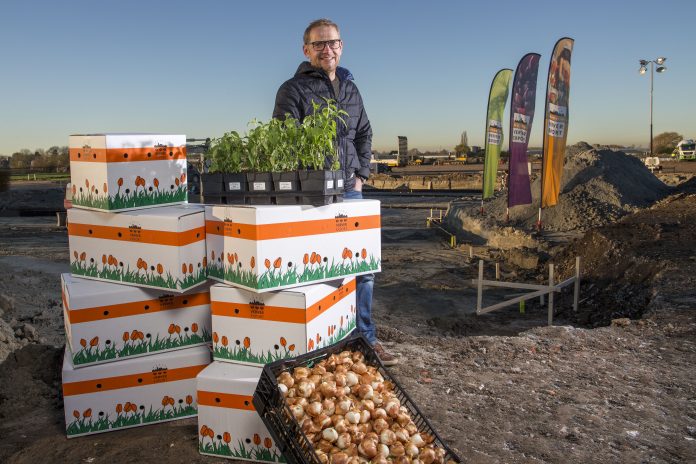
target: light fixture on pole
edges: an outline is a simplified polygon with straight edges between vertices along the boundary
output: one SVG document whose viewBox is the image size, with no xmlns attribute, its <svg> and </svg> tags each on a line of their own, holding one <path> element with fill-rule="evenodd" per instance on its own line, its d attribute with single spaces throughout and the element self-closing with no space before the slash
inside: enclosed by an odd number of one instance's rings
<svg viewBox="0 0 696 464">
<path fill-rule="evenodd" d="M 654 72 L 663 73 L 667 68 L 663 65 L 666 60 L 666 57 L 659 57 L 654 60 L 645 60 L 643 59 L 639 60 L 640 67 L 638 72 L 643 76 L 647 71 L 647 67 L 650 66 L 650 73 L 651 77 L 650 84 L 650 156 L 653 156 L 653 88 Z M 659 65 L 655 70 L 654 66 L 655 64 Z"/>
</svg>

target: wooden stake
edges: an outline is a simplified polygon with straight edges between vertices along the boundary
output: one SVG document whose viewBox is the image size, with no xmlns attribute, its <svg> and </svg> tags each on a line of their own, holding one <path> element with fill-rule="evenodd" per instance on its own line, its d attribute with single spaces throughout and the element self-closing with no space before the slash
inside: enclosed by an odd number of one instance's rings
<svg viewBox="0 0 696 464">
<path fill-rule="evenodd" d="M 483 280 L 483 260 L 479 260 L 478 277 L 477 300 L 477 313 L 479 313 L 482 307 Z"/>
<path fill-rule="evenodd" d="M 553 315 L 554 293 L 552 289 L 548 294 L 549 295 L 548 302 L 548 324 L 550 327 L 553 323 Z M 554 287 L 554 266 L 551 262 L 549 265 L 549 287 Z"/>
<path fill-rule="evenodd" d="M 576 269 L 574 287 L 574 296 L 573 309 L 577 314 L 579 301 L 580 279 L 580 258 L 579 255 L 576 259 Z"/>
</svg>

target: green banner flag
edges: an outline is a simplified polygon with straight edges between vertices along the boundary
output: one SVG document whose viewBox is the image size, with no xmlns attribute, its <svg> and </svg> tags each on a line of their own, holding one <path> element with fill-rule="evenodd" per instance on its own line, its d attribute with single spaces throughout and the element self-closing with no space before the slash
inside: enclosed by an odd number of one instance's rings
<svg viewBox="0 0 696 464">
<path fill-rule="evenodd" d="M 501 149 L 503 142 L 503 129 L 502 125 L 503 115 L 509 92 L 509 84 L 512 74 L 512 69 L 502 69 L 495 76 L 492 82 L 490 90 L 486 123 L 485 148 L 483 183 L 483 199 L 493 196 L 497 174 Z"/>
</svg>

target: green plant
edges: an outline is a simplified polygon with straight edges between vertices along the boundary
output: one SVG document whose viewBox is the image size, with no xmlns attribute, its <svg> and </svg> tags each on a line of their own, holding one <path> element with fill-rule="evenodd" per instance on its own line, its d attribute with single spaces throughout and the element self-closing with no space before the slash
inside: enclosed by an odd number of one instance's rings
<svg viewBox="0 0 696 464">
<path fill-rule="evenodd" d="M 301 123 L 288 115 L 284 120 L 272 119 L 267 123 L 254 119 L 249 123 L 250 128 L 244 138 L 236 131 L 229 132 L 212 141 L 209 153 L 212 162 L 209 172 L 217 172 L 234 173 L 248 171 L 258 172 L 271 171 L 281 172 L 293 171 L 299 168 L 321 170 L 328 168 L 335 170 L 340 168 L 336 139 L 338 122 L 346 124 L 343 118 L 349 114 L 338 108 L 334 100 L 324 98 L 324 104 L 312 101 L 313 113 L 304 118 Z"/>
<path fill-rule="evenodd" d="M 246 137 L 246 149 L 247 161 L 246 166 L 250 171 L 257 172 L 266 172 L 272 170 L 271 158 L 270 154 L 275 148 L 270 142 L 270 123 L 262 123 L 254 118 L 249 124 L 251 127 Z"/>
<path fill-rule="evenodd" d="M 212 161 L 209 172 L 213 173 L 215 172 L 234 173 L 242 172 L 245 167 L 245 161 L 247 157 L 246 150 L 247 150 L 245 140 L 235 131 L 230 131 L 219 138 L 212 141 L 208 153 Z"/>
<path fill-rule="evenodd" d="M 299 152 L 300 165 L 305 168 L 321 170 L 328 166 L 333 170 L 337 170 L 340 166 L 337 147 L 335 142 L 337 134 L 337 125 L 339 121 L 345 125 L 344 116 L 348 116 L 348 112 L 338 109 L 333 99 L 324 99 L 325 105 L 312 101 L 313 113 L 304 118 L 301 126 L 302 130 L 302 141 Z"/>
<path fill-rule="evenodd" d="M 267 141 L 271 166 L 273 171 L 278 172 L 286 172 L 298 170 L 299 162 L 298 154 L 301 150 L 302 136 L 302 130 L 298 120 L 288 116 L 285 120 L 272 119 L 268 124 Z"/>
</svg>

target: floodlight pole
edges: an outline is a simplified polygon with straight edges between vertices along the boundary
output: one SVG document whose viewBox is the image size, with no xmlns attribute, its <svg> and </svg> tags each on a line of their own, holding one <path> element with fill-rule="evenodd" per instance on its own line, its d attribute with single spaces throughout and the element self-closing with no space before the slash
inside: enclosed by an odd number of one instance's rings
<svg viewBox="0 0 696 464">
<path fill-rule="evenodd" d="M 654 71 L 654 62 L 650 61 L 651 76 L 650 81 L 650 156 L 653 157 L 653 93 Z"/>
<path fill-rule="evenodd" d="M 650 67 L 650 156 L 653 156 L 654 143 L 653 138 L 653 105 L 654 83 L 654 74 L 655 70 L 654 65 L 656 64 L 660 66 L 657 70 L 658 73 L 664 72 L 665 68 L 663 65 L 666 58 L 664 57 L 659 57 L 654 60 L 638 60 L 641 66 L 640 73 L 643 74 L 647 71 L 648 64 Z"/>
</svg>

